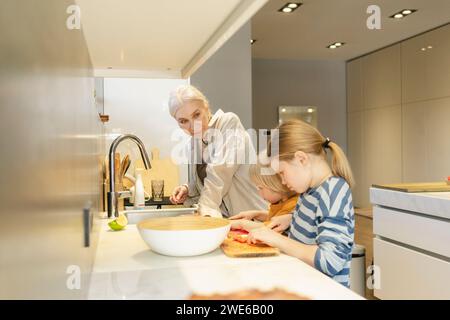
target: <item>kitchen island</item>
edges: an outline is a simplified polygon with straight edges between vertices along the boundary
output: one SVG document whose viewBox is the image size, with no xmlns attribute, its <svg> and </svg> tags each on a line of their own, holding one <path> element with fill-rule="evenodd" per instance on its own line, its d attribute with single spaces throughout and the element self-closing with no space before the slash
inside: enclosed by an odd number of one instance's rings
<svg viewBox="0 0 450 320">
<path fill-rule="evenodd" d="M 373 206 L 374 260 L 376 285 L 374 289 L 375 296 L 381 299 L 450 299 L 450 192 L 434 192 L 410 193 L 379 188 L 370 188 L 370 196 Z"/>
<path fill-rule="evenodd" d="M 91 277 L 91 281 L 88 299 L 187 299 L 193 294 L 207 295 L 220 293 L 224 294 L 243 289 L 254 289 L 267 290 L 278 288 L 314 299 L 363 299 L 363 298 L 310 266 L 295 258 L 283 254 L 275 257 L 253 258 L 231 258 L 224 255 L 220 248 L 208 254 L 192 257 L 170 257 L 157 254 L 151 251 L 141 238 L 135 224 L 128 225 L 124 231 L 110 231 L 106 220 L 100 220 L 101 224 L 96 256 Z"/>
</svg>

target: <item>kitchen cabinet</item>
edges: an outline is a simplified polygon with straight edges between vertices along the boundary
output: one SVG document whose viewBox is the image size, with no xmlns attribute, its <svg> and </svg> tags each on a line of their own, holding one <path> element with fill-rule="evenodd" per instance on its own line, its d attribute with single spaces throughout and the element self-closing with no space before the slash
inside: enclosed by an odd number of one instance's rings
<svg viewBox="0 0 450 320">
<path fill-rule="evenodd" d="M 364 107 L 362 79 L 362 58 L 359 58 L 347 63 L 347 112 L 361 111 Z"/>
<path fill-rule="evenodd" d="M 402 100 L 407 103 L 445 97 L 450 96 L 450 66 L 450 24 L 402 42 Z"/>
<path fill-rule="evenodd" d="M 447 137 L 450 137 L 450 127 L 449 123 L 450 115 L 450 97 L 440 99 L 436 99 L 405 104 L 403 107 L 402 122 L 402 134 L 403 174 L 404 182 L 431 181 L 442 181 L 450 172 L 450 150 Z"/>
<path fill-rule="evenodd" d="M 381 108 L 389 106 L 398 105 L 401 103 L 401 78 L 400 43 L 373 53 L 362 58 L 362 78 L 364 102 L 364 109 Z"/>
<path fill-rule="evenodd" d="M 375 183 L 394 183 L 402 180 L 401 169 L 401 105 L 377 109 L 366 110 L 364 114 L 364 139 L 363 148 L 365 157 L 364 160 L 364 173 L 366 181 L 366 194 L 368 194 L 368 187 Z"/>
<path fill-rule="evenodd" d="M 450 248 L 448 244 L 450 240 L 450 192 L 409 193 L 375 188 L 371 188 L 370 193 L 373 205 L 374 261 L 376 272 L 375 276 L 380 286 L 375 288 L 374 295 L 381 299 L 450 299 Z"/>
<path fill-rule="evenodd" d="M 356 112 L 348 113 L 347 120 L 348 131 L 347 132 L 348 139 L 347 140 L 348 151 L 347 155 L 356 181 L 356 186 L 353 190 L 352 196 L 354 203 L 359 205 L 363 203 L 368 203 L 368 190 L 364 164 L 365 163 L 364 144 L 364 114 L 361 110 Z"/>
<path fill-rule="evenodd" d="M 446 25 L 351 61 L 347 63 L 347 92 L 348 156 L 357 182 L 354 192 L 354 206 L 365 208 L 369 206 L 369 189 L 372 184 L 427 181 L 440 181 L 449 175 L 450 169 L 450 148 L 446 147 L 446 137 L 450 137 L 450 85 L 450 25 Z"/>
</svg>

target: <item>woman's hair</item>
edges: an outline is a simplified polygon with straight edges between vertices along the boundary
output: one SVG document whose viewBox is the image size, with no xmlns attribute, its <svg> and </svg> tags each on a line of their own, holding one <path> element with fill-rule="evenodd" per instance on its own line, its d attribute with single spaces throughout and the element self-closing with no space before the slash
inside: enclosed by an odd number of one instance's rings
<svg viewBox="0 0 450 320">
<path fill-rule="evenodd" d="M 181 85 L 170 93 L 168 104 L 171 116 L 175 118 L 175 115 L 178 109 L 182 106 L 187 102 L 194 101 L 200 101 L 203 105 L 209 112 L 209 103 L 203 93 L 195 87 L 191 85 Z"/>
<path fill-rule="evenodd" d="M 275 192 L 285 195 L 289 197 L 296 195 L 296 192 L 292 191 L 284 185 L 282 183 L 280 176 L 269 166 L 265 166 L 258 163 L 250 165 L 249 171 L 249 175 L 252 182 L 256 185 L 265 187 Z"/>
<path fill-rule="evenodd" d="M 346 180 L 350 187 L 353 187 L 355 183 L 351 169 L 347 158 L 341 148 L 335 143 L 324 137 L 316 128 L 305 122 L 300 120 L 290 120 L 280 124 L 271 139 L 271 146 L 278 138 L 278 150 L 279 160 L 284 161 L 293 160 L 296 151 L 302 151 L 308 154 L 318 155 L 326 159 L 326 148 L 330 148 L 332 155 L 332 159 L 331 168 L 333 175 L 341 177 Z"/>
</svg>

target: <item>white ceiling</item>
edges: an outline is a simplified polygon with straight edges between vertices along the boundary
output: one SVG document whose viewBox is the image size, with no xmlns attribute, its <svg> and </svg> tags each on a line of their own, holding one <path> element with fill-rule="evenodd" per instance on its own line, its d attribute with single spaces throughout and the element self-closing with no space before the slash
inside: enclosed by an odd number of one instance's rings
<svg viewBox="0 0 450 320">
<path fill-rule="evenodd" d="M 267 0 L 110 0 L 75 0 L 81 9 L 81 23 L 93 65 L 97 76 L 115 76 L 178 77 L 187 77 L 221 46 L 236 30 L 246 22 L 265 4 Z"/>
<path fill-rule="evenodd" d="M 347 60 L 370 52 L 436 27 L 450 22 L 450 0 L 306 0 L 292 1 L 304 4 L 292 13 L 285 14 L 277 12 L 288 0 L 271 0 L 252 18 L 252 38 L 259 40 L 252 47 L 252 54 L 254 58 L 274 59 L 335 60 Z M 366 26 L 366 21 L 369 16 L 366 12 L 368 5 L 377 4 L 381 9 L 382 22 L 380 30 L 369 30 Z M 405 8 L 418 9 L 417 12 L 403 19 L 397 20 L 388 17 Z M 346 45 L 338 49 L 330 50 L 325 46 L 338 41 L 346 42 Z"/>
</svg>

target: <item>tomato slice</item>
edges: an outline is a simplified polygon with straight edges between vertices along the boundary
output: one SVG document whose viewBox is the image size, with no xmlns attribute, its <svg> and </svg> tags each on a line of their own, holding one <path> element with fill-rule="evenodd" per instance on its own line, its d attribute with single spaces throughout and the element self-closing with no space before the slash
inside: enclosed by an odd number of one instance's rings
<svg viewBox="0 0 450 320">
<path fill-rule="evenodd" d="M 235 241 L 242 243 L 247 243 L 248 231 L 243 230 L 239 229 L 240 230 L 233 230 L 229 232 L 228 237 Z"/>
</svg>

